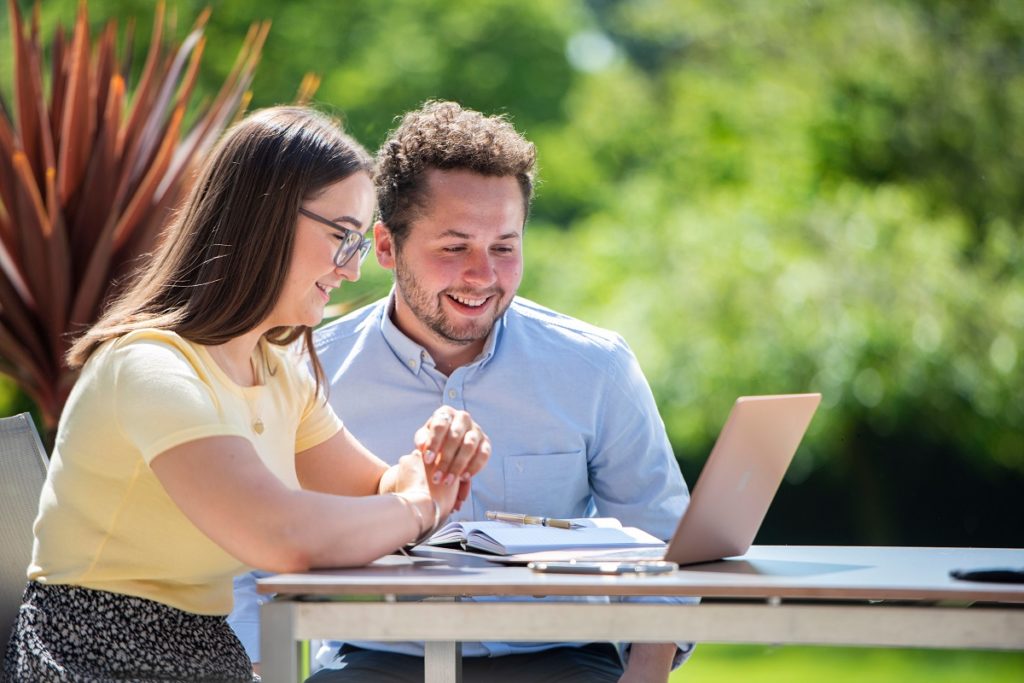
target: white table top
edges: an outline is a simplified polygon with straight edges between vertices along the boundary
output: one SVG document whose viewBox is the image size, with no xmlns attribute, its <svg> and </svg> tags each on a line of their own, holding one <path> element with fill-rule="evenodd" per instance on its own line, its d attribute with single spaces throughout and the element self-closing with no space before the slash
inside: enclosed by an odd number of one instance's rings
<svg viewBox="0 0 1024 683">
<path fill-rule="evenodd" d="M 968 582 L 950 578 L 950 569 L 1024 567 L 1024 549 L 887 547 L 867 546 L 753 546 L 745 556 L 705 564 L 686 566 L 670 574 L 613 576 L 539 573 L 524 567 L 508 567 L 488 562 L 484 557 L 440 549 L 417 551 L 418 557 L 388 556 L 363 568 L 333 569 L 272 576 L 257 582 L 260 593 L 323 595 L 537 596 L 544 595 L 681 595 L 706 597 L 901 600 L 1024 603 L 1024 584 Z"/>
</svg>

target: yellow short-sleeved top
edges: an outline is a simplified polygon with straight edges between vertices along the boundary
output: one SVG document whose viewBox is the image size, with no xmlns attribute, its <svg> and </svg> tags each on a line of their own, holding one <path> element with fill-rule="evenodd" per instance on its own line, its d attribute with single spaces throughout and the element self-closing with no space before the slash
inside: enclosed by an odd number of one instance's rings
<svg viewBox="0 0 1024 683">
<path fill-rule="evenodd" d="M 195 527 L 168 496 L 148 465 L 158 455 L 175 446 L 204 437 L 232 435 L 248 439 L 269 469 L 289 487 L 298 488 L 294 454 L 324 442 L 342 428 L 341 421 L 315 390 L 313 379 L 291 351 L 260 342 L 269 370 L 262 385 L 241 388 L 224 373 L 204 347 L 165 330 L 140 330 L 101 345 L 86 363 L 64 409 L 34 529 L 35 543 L 28 578 L 47 583 L 71 584 L 147 598 L 198 614 L 228 614 L 232 605 L 232 576 L 247 569 Z"/>
</svg>

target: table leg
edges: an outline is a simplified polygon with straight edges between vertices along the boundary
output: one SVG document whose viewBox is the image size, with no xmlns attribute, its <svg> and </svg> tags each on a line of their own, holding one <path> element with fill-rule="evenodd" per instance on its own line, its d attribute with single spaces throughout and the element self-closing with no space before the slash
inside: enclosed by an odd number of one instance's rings
<svg viewBox="0 0 1024 683">
<path fill-rule="evenodd" d="M 425 683 L 462 683 L 462 649 L 461 642 L 449 641 L 426 641 L 424 645 L 424 653 Z"/>
<path fill-rule="evenodd" d="M 260 638 L 261 660 L 261 674 L 264 681 L 279 683 L 299 683 L 298 650 L 294 626 L 295 602 L 273 600 L 261 606 L 261 631 Z"/>
</svg>

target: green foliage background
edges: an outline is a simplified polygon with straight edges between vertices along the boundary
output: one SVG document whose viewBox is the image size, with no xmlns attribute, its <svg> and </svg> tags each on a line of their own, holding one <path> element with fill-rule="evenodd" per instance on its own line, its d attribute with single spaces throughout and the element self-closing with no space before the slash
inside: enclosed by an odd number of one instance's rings
<svg viewBox="0 0 1024 683">
<path fill-rule="evenodd" d="M 538 145 L 542 180 L 528 230 L 525 296 L 622 333 L 632 344 L 653 386 L 681 466 L 691 485 L 736 395 L 821 390 L 824 402 L 758 538 L 758 543 L 843 543 L 1024 546 L 1024 159 L 1024 4 L 1010 0 L 777 0 L 393 0 L 388 3 L 248 0 L 214 3 L 203 73 L 210 92 L 224 77 L 249 22 L 270 17 L 273 27 L 254 86 L 253 107 L 289 101 L 307 70 L 323 76 L 317 99 L 372 150 L 400 114 L 429 98 L 452 98 L 489 113 L 505 112 Z M 88 4 L 94 27 L 109 18 L 137 17 L 139 69 L 154 7 L 144 0 L 94 0 Z M 371 263 L 359 284 L 341 291 L 352 302 L 387 292 L 389 275 Z M 42 7 L 44 35 L 73 19 L 76 0 L 47 0 Z M 11 94 L 7 9 L 0 20 L 0 93 Z M 175 1 L 180 37 L 205 2 Z"/>
</svg>

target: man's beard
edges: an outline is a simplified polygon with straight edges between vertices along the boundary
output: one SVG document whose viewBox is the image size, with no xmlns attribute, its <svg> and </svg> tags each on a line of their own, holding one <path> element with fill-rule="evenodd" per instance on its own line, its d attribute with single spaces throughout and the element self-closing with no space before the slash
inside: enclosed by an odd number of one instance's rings
<svg viewBox="0 0 1024 683">
<path fill-rule="evenodd" d="M 399 293 L 415 316 L 435 334 L 446 341 L 457 345 L 467 345 L 485 338 L 490 334 L 496 320 L 502 316 L 511 302 L 511 298 L 503 303 L 505 296 L 505 291 L 499 288 L 492 288 L 483 294 L 475 292 L 467 295 L 471 298 L 482 296 L 494 297 L 495 301 L 484 305 L 494 305 L 494 313 L 489 316 L 457 325 L 449 317 L 445 310 L 442 298 L 447 298 L 447 294 L 442 292 L 435 295 L 428 292 L 420 286 L 418 280 L 403 267 L 401 256 L 396 258 L 395 274 Z"/>
</svg>

